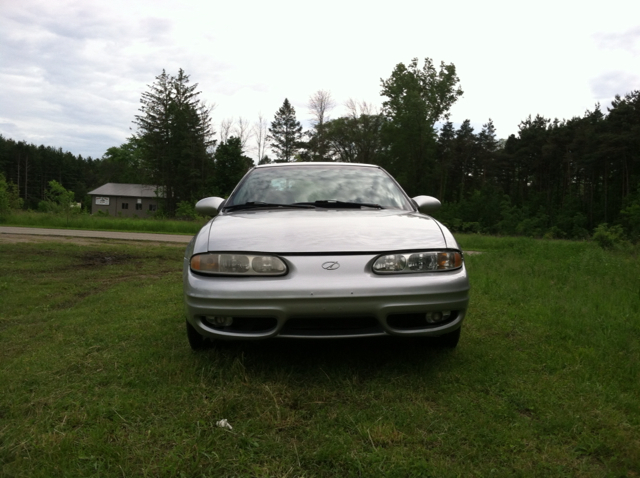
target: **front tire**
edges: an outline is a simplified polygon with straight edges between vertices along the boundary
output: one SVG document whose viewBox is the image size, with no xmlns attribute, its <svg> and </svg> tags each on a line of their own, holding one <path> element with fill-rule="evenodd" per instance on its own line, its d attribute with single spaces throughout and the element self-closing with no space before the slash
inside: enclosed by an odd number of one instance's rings
<svg viewBox="0 0 640 478">
<path fill-rule="evenodd" d="M 193 351 L 202 350 L 206 348 L 206 339 L 200 334 L 196 330 L 188 321 L 186 321 L 187 337 L 189 343 Z"/>
</svg>

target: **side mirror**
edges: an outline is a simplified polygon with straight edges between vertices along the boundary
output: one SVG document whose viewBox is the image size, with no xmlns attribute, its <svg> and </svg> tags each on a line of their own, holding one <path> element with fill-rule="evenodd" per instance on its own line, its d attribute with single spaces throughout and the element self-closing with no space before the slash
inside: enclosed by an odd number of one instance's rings
<svg viewBox="0 0 640 478">
<path fill-rule="evenodd" d="M 412 198 L 421 213 L 426 214 L 430 214 L 436 212 L 441 206 L 441 202 L 437 199 L 433 197 L 421 195 L 416 197 Z"/>
<path fill-rule="evenodd" d="M 195 206 L 196 213 L 207 216 L 215 216 L 218 214 L 220 207 L 225 200 L 219 197 L 210 197 L 199 200 Z"/>
</svg>

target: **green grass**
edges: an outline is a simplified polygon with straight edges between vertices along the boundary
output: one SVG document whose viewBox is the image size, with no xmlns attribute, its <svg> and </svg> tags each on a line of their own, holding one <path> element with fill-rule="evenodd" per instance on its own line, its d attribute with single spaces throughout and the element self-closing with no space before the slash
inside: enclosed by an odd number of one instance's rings
<svg viewBox="0 0 640 478">
<path fill-rule="evenodd" d="M 422 340 L 284 341 L 225 343 L 201 353 L 192 353 L 186 342 L 181 297 L 181 247 L 110 244 L 0 244 L 0 477 L 97 476 L 275 477 L 416 476 L 501 476 L 634 477 L 640 475 L 640 265 L 636 256 L 601 251 L 593 243 L 459 236 L 464 249 L 485 252 L 465 257 L 472 282 L 472 300 L 459 347 L 453 351 L 432 348 Z M 216 421 L 227 418 L 234 430 L 217 428 Z"/>
<path fill-rule="evenodd" d="M 14 226 L 65 229 L 98 230 L 132 232 L 146 232 L 195 235 L 207 220 L 191 221 L 160 219 L 146 219 L 82 214 L 72 214 L 68 216 L 50 213 L 18 211 L 7 216 L 0 221 L 0 226 Z"/>
</svg>

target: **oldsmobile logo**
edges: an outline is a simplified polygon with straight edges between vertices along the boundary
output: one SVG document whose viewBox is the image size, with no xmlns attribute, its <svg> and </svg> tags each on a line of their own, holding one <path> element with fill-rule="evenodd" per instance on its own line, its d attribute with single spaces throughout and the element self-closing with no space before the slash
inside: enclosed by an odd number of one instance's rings
<svg viewBox="0 0 640 478">
<path fill-rule="evenodd" d="M 326 270 L 337 270 L 340 266 L 340 264 L 338 262 L 334 261 L 329 261 L 322 264 L 322 268 Z"/>
</svg>

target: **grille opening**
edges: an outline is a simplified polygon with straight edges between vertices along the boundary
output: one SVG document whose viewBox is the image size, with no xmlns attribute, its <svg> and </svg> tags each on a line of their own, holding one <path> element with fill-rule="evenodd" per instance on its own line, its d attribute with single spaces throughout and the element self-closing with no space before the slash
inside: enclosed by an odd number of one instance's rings
<svg viewBox="0 0 640 478">
<path fill-rule="evenodd" d="M 232 324 L 225 326 L 217 326 L 202 316 L 202 322 L 207 326 L 217 330 L 232 332 L 242 332 L 247 333 L 266 332 L 275 329 L 277 325 L 277 319 L 274 317 L 232 317 Z"/>
<path fill-rule="evenodd" d="M 425 317 L 426 312 L 424 313 L 398 314 L 392 314 L 387 317 L 387 324 L 392 328 L 401 330 L 422 329 L 440 326 L 454 321 L 458 315 L 458 311 L 452 311 L 448 318 L 444 318 L 443 320 L 436 323 L 428 323 Z"/>
<path fill-rule="evenodd" d="M 326 331 L 342 331 L 344 332 L 357 331 L 378 330 L 382 328 L 374 317 L 337 317 L 321 318 L 292 318 L 287 321 L 282 329 L 281 333 Z"/>
</svg>

